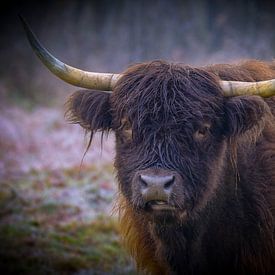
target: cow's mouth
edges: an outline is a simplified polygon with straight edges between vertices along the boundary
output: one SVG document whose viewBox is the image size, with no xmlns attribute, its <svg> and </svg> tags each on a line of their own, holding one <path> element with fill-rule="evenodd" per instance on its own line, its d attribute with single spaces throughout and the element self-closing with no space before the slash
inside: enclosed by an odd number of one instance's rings
<svg viewBox="0 0 275 275">
<path fill-rule="evenodd" d="M 175 207 L 170 205 L 169 205 L 167 201 L 159 200 L 151 200 L 146 203 L 146 207 L 151 210 L 156 211 L 164 211 L 175 210 Z"/>
</svg>

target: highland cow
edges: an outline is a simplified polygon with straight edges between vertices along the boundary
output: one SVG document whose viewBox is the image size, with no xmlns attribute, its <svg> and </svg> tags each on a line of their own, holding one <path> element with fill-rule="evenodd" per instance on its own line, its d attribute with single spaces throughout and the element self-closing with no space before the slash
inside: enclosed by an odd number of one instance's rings
<svg viewBox="0 0 275 275">
<path fill-rule="evenodd" d="M 196 68 L 180 64 L 172 64 L 162 61 L 155 61 L 132 66 L 120 75 L 89 73 L 70 67 L 49 55 L 25 25 L 29 39 L 39 56 L 51 71 L 63 79 L 78 86 L 94 88 L 98 90 L 113 90 L 112 94 L 93 90 L 82 90 L 73 94 L 67 103 L 69 120 L 79 124 L 93 135 L 97 131 L 105 132 L 114 131 L 116 138 L 116 152 L 115 165 L 120 194 L 118 204 L 122 238 L 126 247 L 137 263 L 138 270 L 153 274 L 275 274 L 275 127 L 274 123 L 275 103 L 273 98 L 261 98 L 274 94 L 275 62 L 246 61 L 236 65 L 216 65 Z"/>
</svg>

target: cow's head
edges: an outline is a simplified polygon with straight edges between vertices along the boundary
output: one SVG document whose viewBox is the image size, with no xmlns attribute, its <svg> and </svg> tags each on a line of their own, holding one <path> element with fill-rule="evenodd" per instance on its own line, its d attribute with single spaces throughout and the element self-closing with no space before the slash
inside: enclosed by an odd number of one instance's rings
<svg viewBox="0 0 275 275">
<path fill-rule="evenodd" d="M 266 105 L 261 98 L 253 96 L 227 98 L 222 95 L 221 87 L 215 77 L 204 70 L 181 65 L 175 65 L 160 61 L 156 61 L 133 66 L 126 70 L 116 85 L 112 94 L 85 90 L 76 92 L 70 99 L 68 107 L 71 119 L 93 133 L 97 131 L 114 131 L 116 138 L 116 158 L 115 163 L 120 189 L 123 195 L 136 211 L 140 211 L 155 219 L 170 216 L 185 218 L 187 214 L 199 210 L 205 206 L 218 187 L 228 161 L 228 152 L 227 148 L 230 141 L 261 124 Z"/>
<path fill-rule="evenodd" d="M 85 88 L 89 87 L 97 90 L 84 90 L 74 93 L 68 101 L 68 112 L 72 121 L 78 123 L 92 134 L 98 131 L 114 131 L 116 138 L 116 158 L 115 163 L 120 189 L 127 202 L 137 211 L 147 215 L 149 219 L 159 220 L 165 217 L 166 221 L 173 217 L 183 220 L 191 213 L 197 212 L 202 209 L 220 186 L 222 177 L 229 160 L 229 155 L 228 145 L 251 129 L 256 129 L 261 126 L 267 106 L 261 98 L 256 96 L 240 96 L 244 93 L 254 93 L 258 92 L 264 94 L 274 90 L 270 85 L 274 85 L 274 81 L 257 84 L 253 83 L 242 84 L 233 82 L 221 81 L 212 74 L 202 69 L 158 61 L 136 65 L 131 67 L 120 75 L 89 73 L 71 67 L 54 58 L 40 45 L 31 32 L 27 29 L 28 35 L 31 43 L 38 55 L 50 70 L 66 81 Z M 98 90 L 113 90 L 113 93 L 105 93 Z M 234 95 L 239 97 L 229 97 Z"/>
</svg>

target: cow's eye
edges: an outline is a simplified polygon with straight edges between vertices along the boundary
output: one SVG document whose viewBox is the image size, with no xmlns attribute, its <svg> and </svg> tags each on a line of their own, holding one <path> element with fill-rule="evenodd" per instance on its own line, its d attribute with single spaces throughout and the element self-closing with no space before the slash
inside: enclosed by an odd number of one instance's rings
<svg viewBox="0 0 275 275">
<path fill-rule="evenodd" d="M 127 119 L 123 119 L 121 126 L 121 128 L 123 135 L 127 140 L 131 140 L 132 138 L 132 128 L 130 123 Z"/>
<path fill-rule="evenodd" d="M 198 140 L 202 140 L 203 139 L 208 135 L 210 128 L 210 124 L 205 123 L 205 125 L 204 123 L 201 127 L 200 126 L 197 130 L 194 135 L 194 138 Z"/>
</svg>

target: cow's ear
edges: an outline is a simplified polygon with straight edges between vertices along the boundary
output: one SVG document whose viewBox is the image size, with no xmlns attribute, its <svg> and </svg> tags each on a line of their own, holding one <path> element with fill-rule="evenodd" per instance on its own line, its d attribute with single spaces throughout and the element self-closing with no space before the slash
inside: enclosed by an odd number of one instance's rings
<svg viewBox="0 0 275 275">
<path fill-rule="evenodd" d="M 68 100 L 66 104 L 66 116 L 71 122 L 76 123 L 80 125 L 85 129 L 92 132 L 99 131 L 107 131 L 111 129 L 112 120 L 110 104 L 109 99 L 111 95 L 103 92 L 87 90 L 81 90 L 74 93 Z"/>
<path fill-rule="evenodd" d="M 266 115 L 270 113 L 269 107 L 264 101 L 263 99 L 257 96 L 238 96 L 231 98 L 227 99 L 225 105 L 225 120 L 226 118 L 225 125 L 225 134 L 228 136 L 235 136 L 243 134 L 247 131 L 251 129 L 260 129 L 263 125 L 264 120 Z"/>
</svg>

